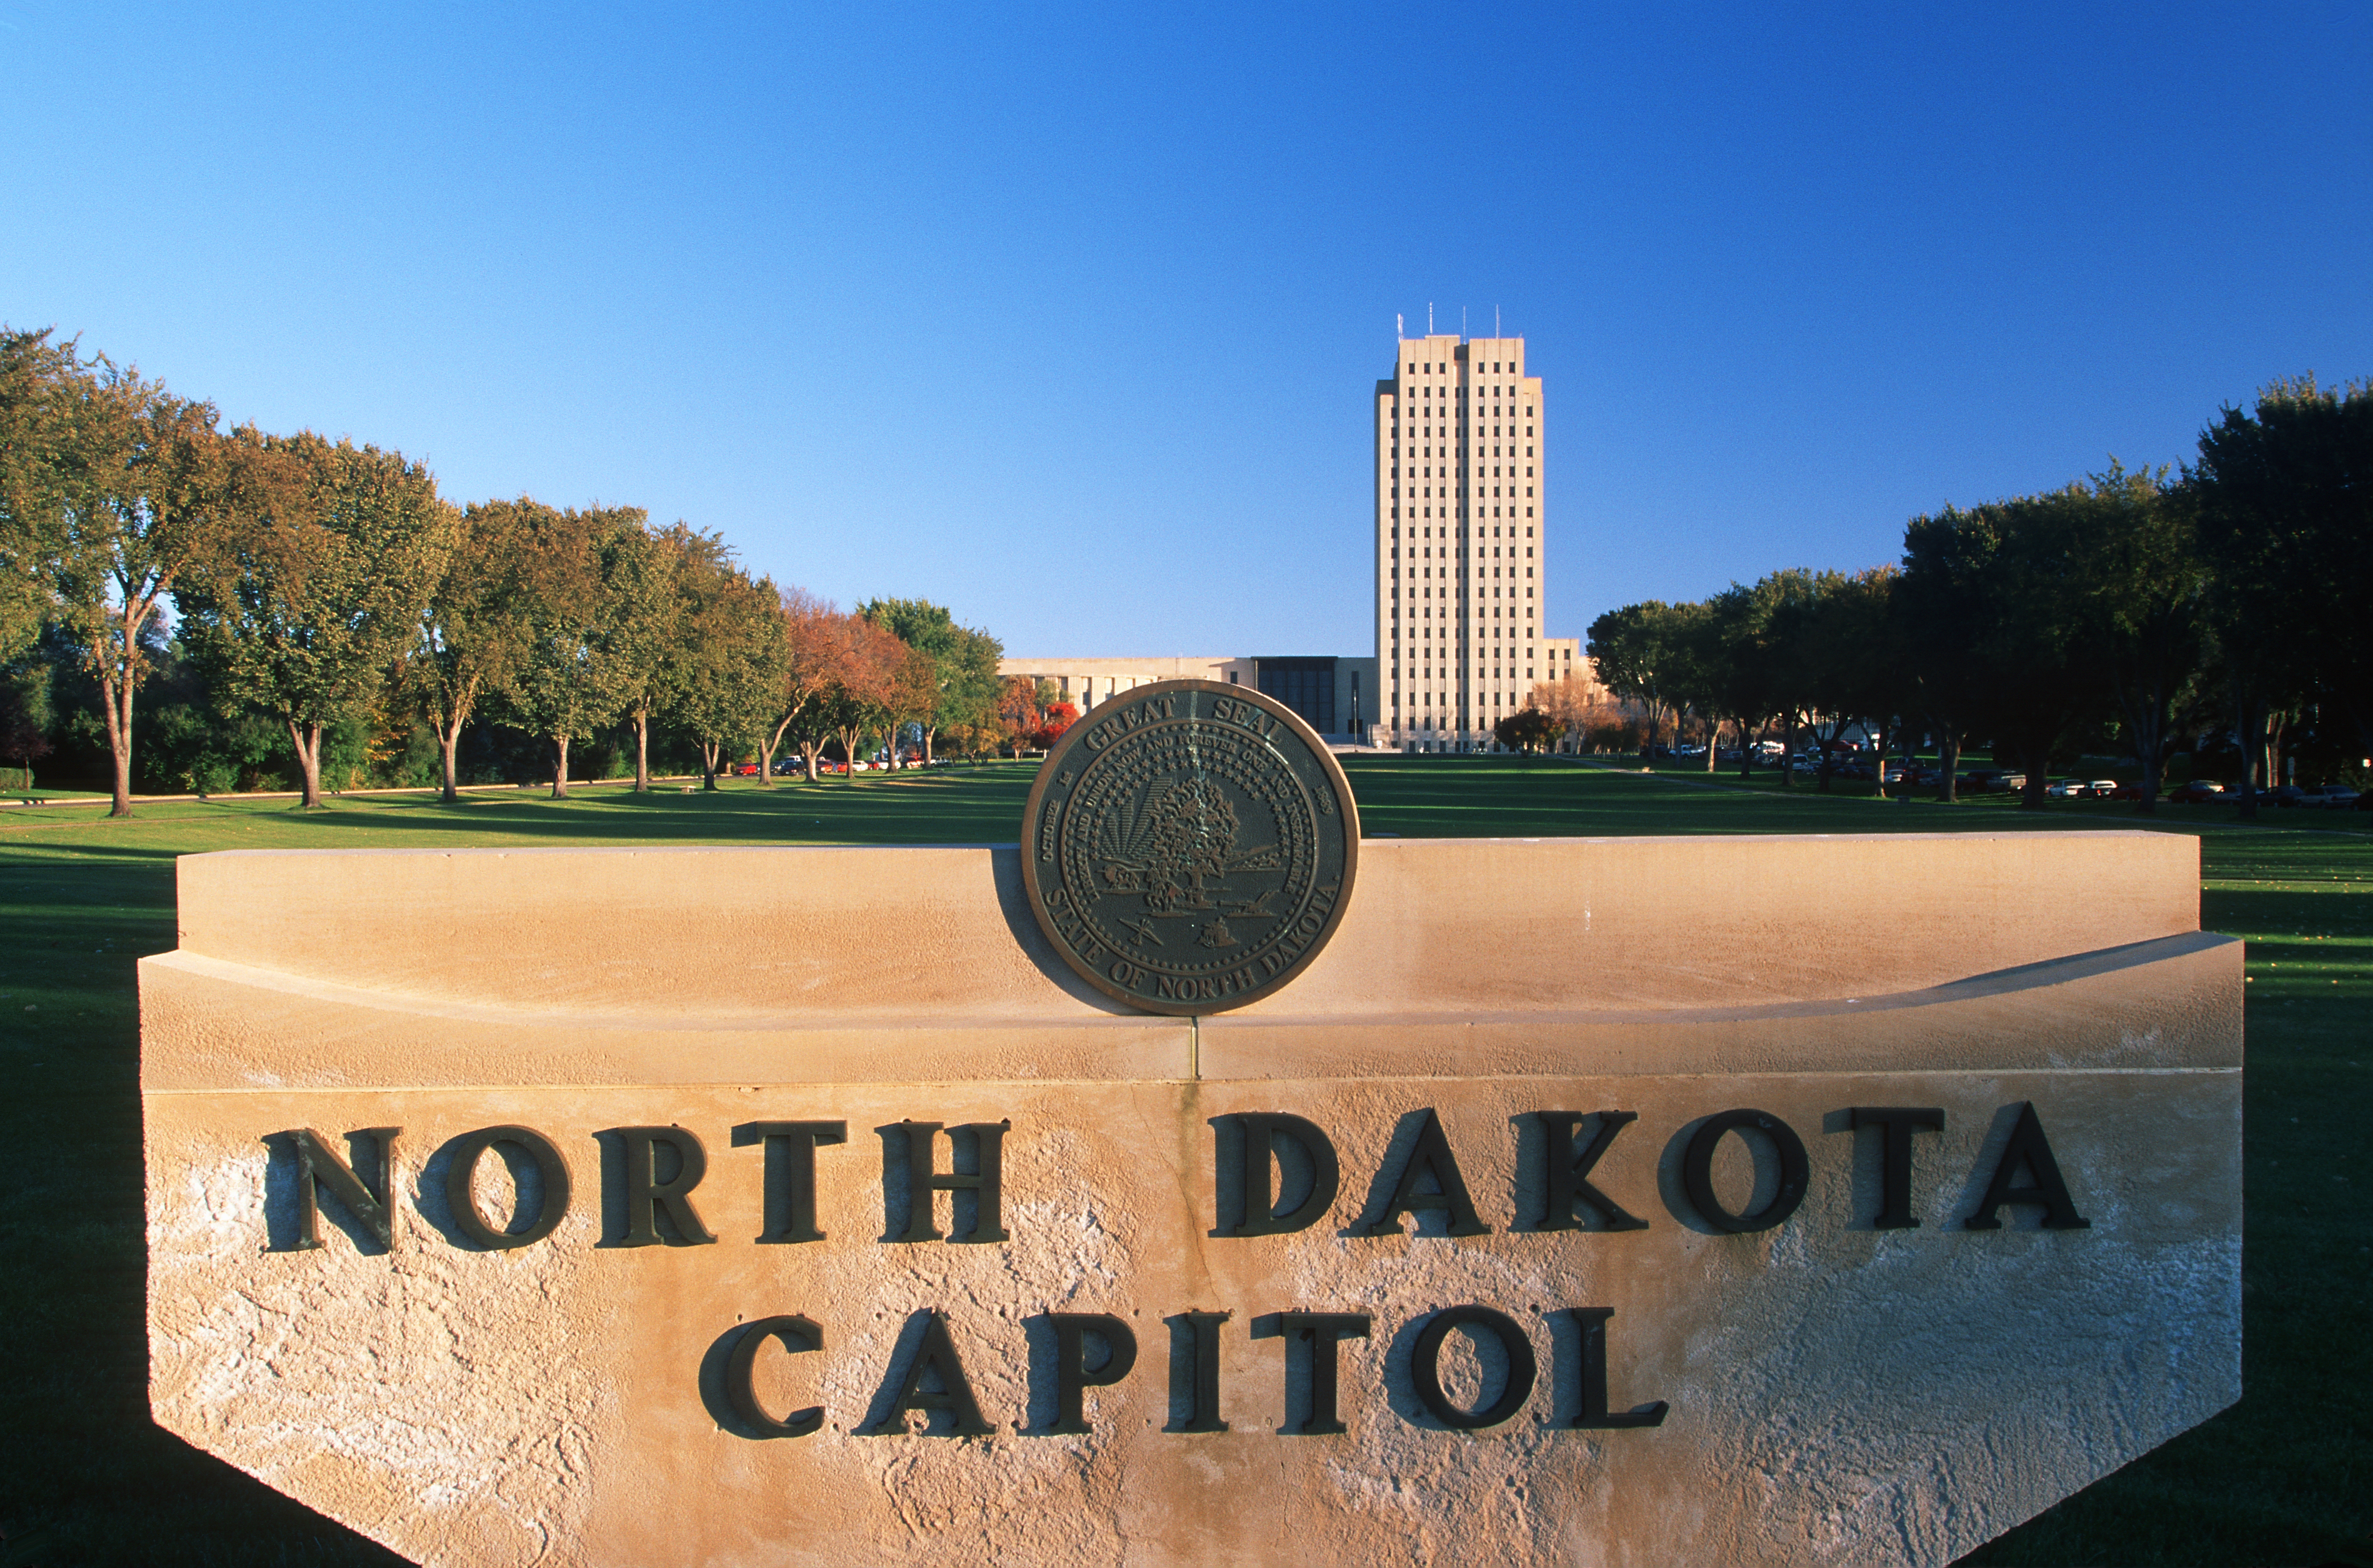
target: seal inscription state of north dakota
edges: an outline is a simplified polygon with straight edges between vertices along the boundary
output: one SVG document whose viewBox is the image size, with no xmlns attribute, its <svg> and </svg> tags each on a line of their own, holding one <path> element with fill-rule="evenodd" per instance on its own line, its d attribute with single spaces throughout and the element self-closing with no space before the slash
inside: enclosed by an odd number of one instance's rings
<svg viewBox="0 0 2373 1568">
<path fill-rule="evenodd" d="M 1148 684 L 1111 698 L 1066 731 L 1042 765 L 1024 811 L 1023 858 L 1025 885 L 1038 922 L 1067 963 L 1110 996 L 1153 1012 L 1196 1015 L 1242 1006 L 1283 987 L 1314 959 L 1334 931 L 1351 894 L 1360 838 L 1356 806 L 1342 769 L 1307 724 L 1277 700 L 1239 686 L 1196 679 Z"/>
</svg>

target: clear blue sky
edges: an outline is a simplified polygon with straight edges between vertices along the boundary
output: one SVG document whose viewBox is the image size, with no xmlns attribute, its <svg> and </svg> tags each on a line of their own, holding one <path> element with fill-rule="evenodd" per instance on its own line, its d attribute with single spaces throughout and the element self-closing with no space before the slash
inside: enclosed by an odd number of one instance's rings
<svg viewBox="0 0 2373 1568">
<path fill-rule="evenodd" d="M 1369 652 L 1369 389 L 1391 366 L 1394 316 L 1523 333 L 1549 390 L 1549 633 L 1578 636 L 1597 612 L 1642 597 L 1689 598 L 1785 565 L 1857 568 L 1893 558 L 1913 512 L 2063 484 L 2105 463 L 2180 462 L 2207 417 L 2275 376 L 2373 374 L 2373 6 L 133 6 L 0 0 L 0 321 L 57 327 L 247 421 L 351 435 L 427 459 L 448 496 L 632 504 L 726 532 L 751 567 L 835 598 L 927 595 L 1025 654 Z"/>
</svg>

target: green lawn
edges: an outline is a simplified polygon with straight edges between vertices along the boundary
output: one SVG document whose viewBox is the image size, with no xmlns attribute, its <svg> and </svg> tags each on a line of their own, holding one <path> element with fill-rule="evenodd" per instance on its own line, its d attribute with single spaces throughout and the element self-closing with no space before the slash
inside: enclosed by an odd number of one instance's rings
<svg viewBox="0 0 2373 1568">
<path fill-rule="evenodd" d="M 914 776 L 638 797 L 606 788 L 558 803 L 530 791 L 479 794 L 452 808 L 426 796 L 371 797 L 300 813 L 283 802 L 158 804 L 122 823 L 85 806 L 0 812 L 0 1068 L 15 1089 L 0 1106 L 0 1319 L 7 1324 L 0 1388 L 0 1565 L 394 1563 L 397 1560 L 160 1432 L 146 1420 L 141 1167 L 134 960 L 173 945 L 172 858 L 228 848 L 552 845 L 648 842 L 927 843 L 1011 841 L 1032 774 L 1013 764 Z M 2373 1099 L 2373 843 L 2354 813 L 2279 813 L 2259 829 L 2232 825 L 2230 808 L 2204 806 L 2150 825 L 2204 837 L 2205 925 L 2250 938 L 2246 1398 L 2243 1403 L 1973 1556 L 1981 1563 L 2373 1563 L 2373 1213 L 2367 1205 L 2365 1115 Z M 1820 832 L 2094 826 L 2136 823 L 2130 807 L 2084 802 L 2023 814 L 1994 798 L 1948 807 L 1684 774 L 1652 777 L 1562 762 L 1445 758 L 1357 761 L 1350 767 L 1367 831 L 1413 837 Z M 1825 903 L 1791 892 L 1801 919 L 1841 923 L 1886 917 L 1887 902 L 1839 889 Z"/>
</svg>

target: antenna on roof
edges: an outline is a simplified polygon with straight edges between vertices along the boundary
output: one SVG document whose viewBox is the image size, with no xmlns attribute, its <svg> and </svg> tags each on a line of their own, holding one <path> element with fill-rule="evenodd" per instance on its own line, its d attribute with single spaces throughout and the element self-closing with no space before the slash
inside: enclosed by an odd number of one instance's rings
<svg viewBox="0 0 2373 1568">
<path fill-rule="evenodd" d="M 1494 311 L 1494 339 L 1501 337 L 1501 310 L 1499 306 L 1495 303 Z"/>
<path fill-rule="evenodd" d="M 1433 305 L 1430 300 L 1428 307 L 1428 334 L 1430 338 L 1434 333 Z"/>
<path fill-rule="evenodd" d="M 1397 312 L 1396 318 L 1397 340 L 1405 338 L 1405 317 Z"/>
</svg>

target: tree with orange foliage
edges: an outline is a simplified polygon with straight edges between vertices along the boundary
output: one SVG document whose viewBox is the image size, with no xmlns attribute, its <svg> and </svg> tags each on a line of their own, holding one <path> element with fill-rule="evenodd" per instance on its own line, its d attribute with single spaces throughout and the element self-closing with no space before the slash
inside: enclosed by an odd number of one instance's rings
<svg viewBox="0 0 2373 1568">
<path fill-rule="evenodd" d="M 995 723 L 1018 758 L 1025 746 L 1035 743 L 1035 737 L 1046 721 L 1037 683 L 1022 676 L 1007 676 L 1000 683 L 995 706 Z"/>
<path fill-rule="evenodd" d="M 825 701 L 836 665 L 839 614 L 832 604 L 795 586 L 778 591 L 771 629 L 776 652 L 773 667 L 777 676 L 772 701 L 771 727 L 762 746 L 761 780 L 771 787 L 773 758 L 789 733 L 803 757 L 807 779 L 814 783 L 824 731 L 821 727 L 801 722 Z M 804 743 L 811 734 L 816 737 L 812 745 Z"/>
<path fill-rule="evenodd" d="M 1081 717 L 1077 706 L 1067 700 L 1058 700 L 1044 707 L 1040 724 L 1031 737 L 1032 743 L 1042 750 L 1050 750 L 1058 739 Z"/>
<path fill-rule="evenodd" d="M 839 659 L 832 701 L 833 735 L 840 741 L 853 782 L 861 741 L 888 727 L 909 650 L 893 633 L 865 618 L 852 615 L 841 618 Z"/>
</svg>

